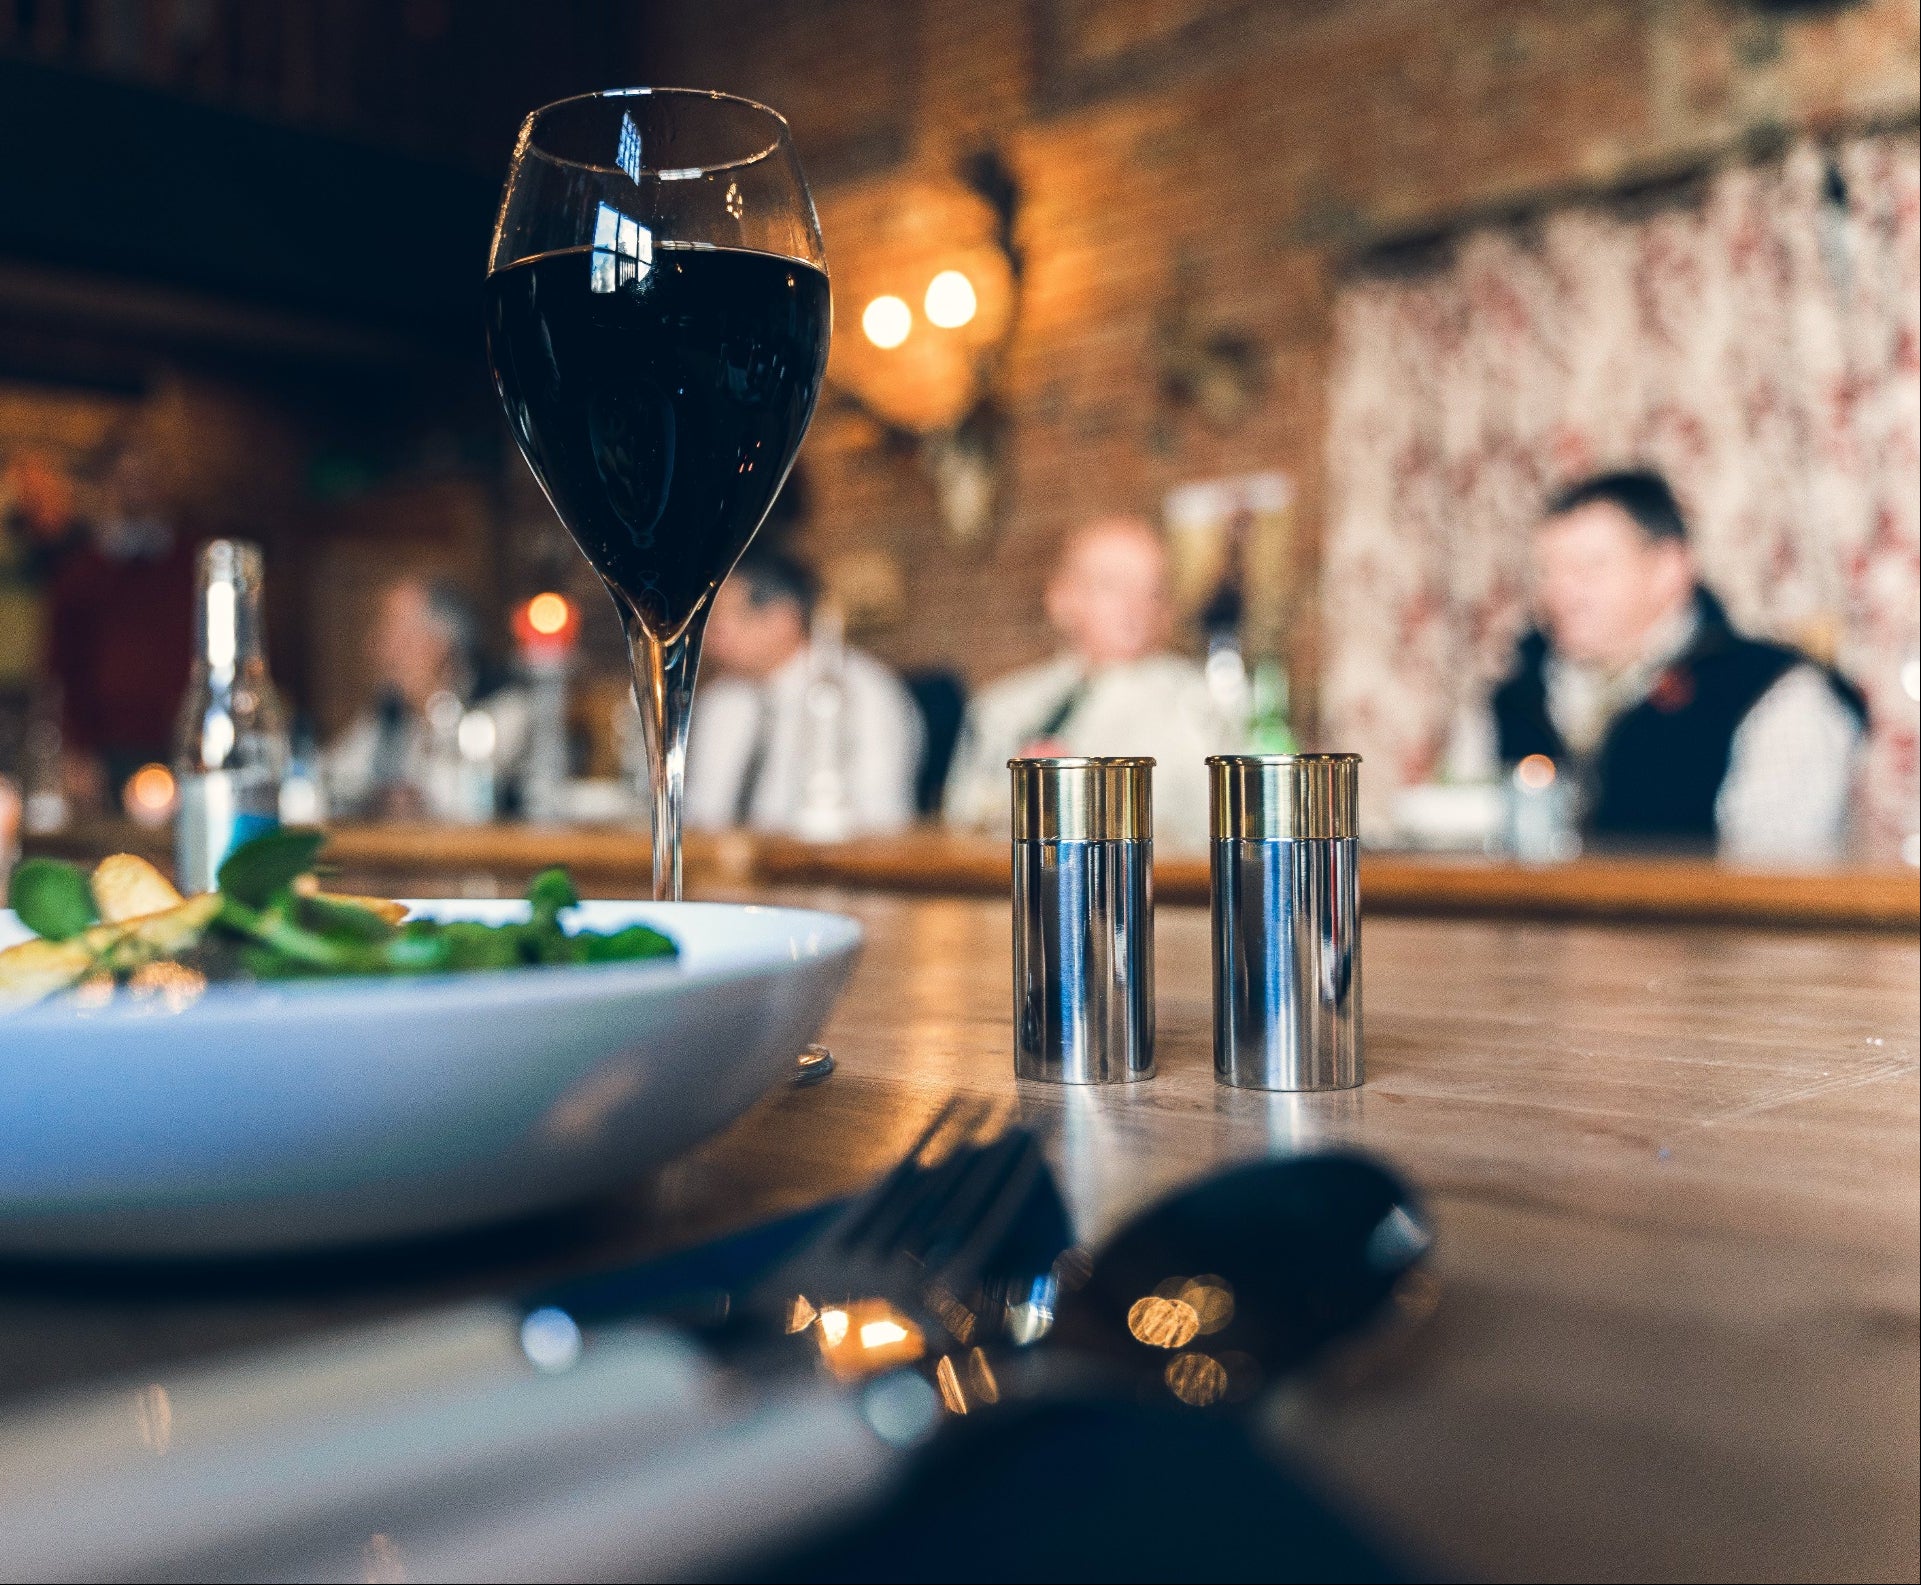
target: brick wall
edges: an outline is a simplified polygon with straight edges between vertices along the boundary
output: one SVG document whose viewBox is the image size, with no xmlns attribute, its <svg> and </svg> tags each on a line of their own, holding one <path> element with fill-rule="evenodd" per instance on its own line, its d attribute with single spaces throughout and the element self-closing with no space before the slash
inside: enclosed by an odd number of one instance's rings
<svg viewBox="0 0 1921 1585">
<path fill-rule="evenodd" d="M 747 92 L 786 111 L 815 183 L 838 295 L 837 363 L 854 350 L 867 283 L 886 280 L 904 228 L 884 222 L 950 176 L 957 156 L 991 139 L 1019 178 L 1026 291 L 1000 387 L 1009 422 L 1003 518 L 991 543 L 958 548 L 943 531 L 925 466 L 858 411 L 829 403 L 804 450 L 810 502 L 802 543 L 823 561 L 878 549 L 895 559 L 904 581 L 901 611 L 868 641 L 902 665 L 955 664 L 977 681 L 1046 651 L 1039 588 L 1060 535 L 1096 511 L 1152 509 L 1179 482 L 1275 466 L 1293 474 L 1302 490 L 1292 578 L 1312 579 L 1321 504 L 1331 287 L 1357 250 L 1488 210 L 1657 177 L 1798 127 L 1912 119 L 1917 105 L 1918 0 L 1872 0 L 1791 17 L 1738 0 L 825 0 L 706 0 L 657 7 L 643 32 L 646 77 Z M 1161 395 L 1158 347 L 1178 301 L 1198 332 L 1244 334 L 1258 347 L 1263 391 L 1245 420 L 1221 430 Z M 1318 639 L 1302 620 L 1284 640 L 1310 685 Z M 1259 592 L 1270 624 L 1283 601 L 1272 587 Z"/>
</svg>

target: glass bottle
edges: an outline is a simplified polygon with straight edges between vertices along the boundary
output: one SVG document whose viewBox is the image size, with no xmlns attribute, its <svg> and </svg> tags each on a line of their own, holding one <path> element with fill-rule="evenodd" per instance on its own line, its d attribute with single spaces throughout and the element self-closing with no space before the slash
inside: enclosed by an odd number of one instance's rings
<svg viewBox="0 0 1921 1585">
<path fill-rule="evenodd" d="M 1265 658 L 1256 664 L 1251 687 L 1251 705 L 1248 736 L 1250 751 L 1256 754 L 1290 754 L 1298 751 L 1298 743 L 1289 721 L 1289 689 L 1287 673 L 1277 658 Z"/>
<path fill-rule="evenodd" d="M 844 621 L 838 609 L 826 600 L 817 607 L 810 634 L 808 663 L 809 675 L 805 697 L 805 760 L 800 805 L 794 817 L 794 833 L 808 841 L 831 842 L 847 839 L 855 823 L 847 782 L 847 700 Z"/>
<path fill-rule="evenodd" d="M 176 820 L 176 867 L 179 886 L 189 894 L 212 889 L 220 863 L 238 844 L 278 826 L 281 788 L 289 760 L 288 734 L 281 706 L 267 670 L 262 617 L 263 564 L 258 546 L 224 538 L 210 542 L 200 550 L 195 605 L 196 653 L 176 732 L 175 769 L 180 798 Z"/>
</svg>

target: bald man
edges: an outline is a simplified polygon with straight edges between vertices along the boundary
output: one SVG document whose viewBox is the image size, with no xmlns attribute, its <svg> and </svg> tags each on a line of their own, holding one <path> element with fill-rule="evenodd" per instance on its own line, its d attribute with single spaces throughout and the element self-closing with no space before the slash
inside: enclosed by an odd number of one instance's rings
<svg viewBox="0 0 1921 1585">
<path fill-rule="evenodd" d="M 945 814 L 951 824 L 984 831 L 1005 831 L 1009 817 L 1008 758 L 1030 755 L 1152 755 L 1155 759 L 1155 838 L 1166 847 L 1197 849 L 1207 841 L 1205 756 L 1238 748 L 1233 731 L 1218 718 L 1199 664 L 1169 652 L 1174 620 L 1167 549 L 1159 532 L 1141 519 L 1118 517 L 1093 521 L 1070 537 L 1045 592 L 1045 611 L 1063 646 L 1057 658 L 1003 679 L 981 692 L 970 708 L 946 791 Z"/>
</svg>

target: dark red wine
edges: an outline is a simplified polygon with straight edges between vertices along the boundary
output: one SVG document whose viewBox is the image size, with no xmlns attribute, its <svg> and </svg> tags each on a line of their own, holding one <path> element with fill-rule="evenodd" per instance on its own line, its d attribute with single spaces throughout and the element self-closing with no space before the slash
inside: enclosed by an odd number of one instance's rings
<svg viewBox="0 0 1921 1585">
<path fill-rule="evenodd" d="M 657 637 L 675 633 L 728 572 L 764 518 L 791 464 L 819 393 L 829 339 L 829 287 L 824 273 L 798 262 L 755 252 L 662 246 L 648 264 L 588 249 L 550 254 L 494 272 L 487 282 L 489 352 L 497 385 L 515 436 L 550 500 L 597 571 Z"/>
</svg>

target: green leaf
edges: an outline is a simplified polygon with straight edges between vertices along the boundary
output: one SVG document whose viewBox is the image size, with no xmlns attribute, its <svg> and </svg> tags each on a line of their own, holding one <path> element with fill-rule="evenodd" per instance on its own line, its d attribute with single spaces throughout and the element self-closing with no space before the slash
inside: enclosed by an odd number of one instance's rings
<svg viewBox="0 0 1921 1585">
<path fill-rule="evenodd" d="M 24 861 L 13 871 L 7 899 L 23 924 L 48 940 L 63 941 L 79 935 L 100 921 L 86 872 L 71 864 L 47 858 L 33 858 Z"/>
<path fill-rule="evenodd" d="M 375 944 L 389 940 L 396 932 L 396 927 L 370 909 L 356 904 L 318 896 L 298 898 L 293 915 L 301 926 L 337 942 Z"/>
<path fill-rule="evenodd" d="M 577 906 L 581 900 L 565 869 L 549 868 L 535 877 L 529 888 L 528 895 L 531 911 L 531 923 L 536 931 L 551 931 L 558 929 L 558 916 L 562 911 Z"/>
<path fill-rule="evenodd" d="M 580 950 L 580 961 L 591 963 L 634 961 L 676 957 L 678 948 L 670 938 L 647 926 L 634 925 L 612 933 L 581 932 L 572 938 Z"/>
<path fill-rule="evenodd" d="M 259 947 L 309 971 L 330 972 L 354 972 L 349 945 L 338 944 L 293 922 L 279 907 L 256 910 L 223 893 L 218 923 L 224 930 L 243 936 Z"/>
<path fill-rule="evenodd" d="M 444 946 L 445 957 L 441 967 L 458 971 L 491 970 L 519 967 L 527 961 L 523 953 L 523 931 L 517 926 L 492 927 L 474 922 L 461 921 L 440 925 L 437 932 Z"/>
<path fill-rule="evenodd" d="M 253 908 L 263 908 L 288 887 L 296 877 L 311 870 L 316 856 L 326 839 L 322 831 L 306 828 L 285 828 L 258 836 L 236 848 L 220 866 L 217 879 L 220 891 Z"/>
<path fill-rule="evenodd" d="M 417 921 L 401 925 L 399 933 L 380 950 L 388 972 L 402 974 L 438 973 L 448 968 L 451 949 L 439 926 L 429 921 Z"/>
</svg>

